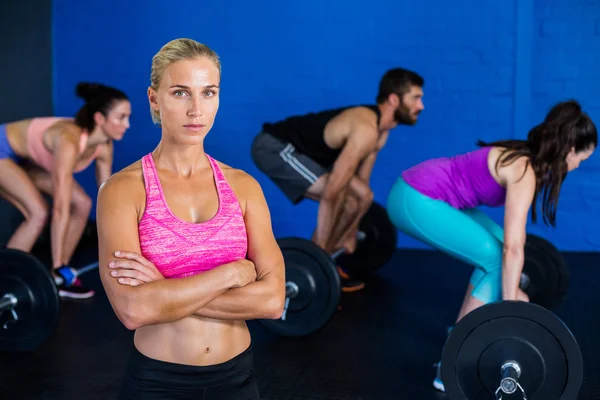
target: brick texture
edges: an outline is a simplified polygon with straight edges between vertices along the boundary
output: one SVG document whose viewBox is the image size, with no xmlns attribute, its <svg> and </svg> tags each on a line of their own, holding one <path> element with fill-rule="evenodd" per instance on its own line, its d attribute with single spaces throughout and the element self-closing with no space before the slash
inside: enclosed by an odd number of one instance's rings
<svg viewBox="0 0 600 400">
<path fill-rule="evenodd" d="M 260 181 L 270 207 L 276 236 L 295 235 L 309 237 L 315 227 L 317 206 L 307 200 L 294 208 L 271 182 L 253 166 L 249 152 L 251 141 L 263 122 L 277 120 L 289 115 L 345 105 L 374 102 L 380 76 L 389 68 L 401 66 L 415 70 L 425 77 L 425 109 L 417 126 L 396 128 L 375 167 L 372 185 L 378 202 L 384 202 L 391 185 L 404 169 L 426 159 L 472 150 L 476 140 L 521 137 L 527 132 L 514 132 L 515 98 L 515 69 L 519 66 L 516 48 L 519 12 L 517 0 L 485 2 L 475 0 L 411 2 L 384 1 L 367 5 L 357 0 L 284 2 L 271 0 L 260 2 L 203 2 L 181 0 L 171 9 L 158 0 L 120 3 L 115 0 L 106 0 L 100 3 L 62 0 L 53 3 L 55 52 L 54 63 L 56 113 L 73 114 L 81 104 L 73 97 L 73 87 L 78 80 L 97 80 L 120 87 L 130 95 L 133 103 L 132 127 L 116 150 L 115 168 L 119 170 L 153 149 L 160 139 L 160 130 L 151 124 L 146 97 L 152 55 L 167 41 L 179 37 L 190 37 L 210 45 L 219 53 L 223 66 L 220 112 L 206 142 L 206 151 L 226 163 L 248 171 Z M 531 124 L 537 123 L 552 104 L 567 97 L 577 97 L 595 118 L 599 117 L 598 83 L 600 59 L 600 4 L 596 1 L 572 0 L 536 0 L 529 23 L 534 27 L 531 45 L 531 87 L 526 91 L 531 97 Z M 530 226 L 530 230 L 551 238 L 561 250 L 593 250 L 600 244 L 599 228 L 593 223 L 600 200 L 600 186 L 594 178 L 600 166 L 597 156 L 568 178 L 559 206 L 558 229 Z M 91 169 L 77 176 L 86 190 L 95 198 L 96 190 Z M 423 248 L 422 244 L 400 234 L 399 246 Z M 502 209 L 487 210 L 498 222 L 502 222 Z"/>
<path fill-rule="evenodd" d="M 600 12 L 600 2 L 585 0 L 562 1 L 556 0 L 535 0 L 535 25 L 533 47 L 533 69 L 536 75 L 532 81 L 532 122 L 541 118 L 555 102 L 571 98 L 578 100 L 596 123 L 600 125 L 600 102 L 598 98 L 600 71 L 598 67 L 600 60 L 598 27 Z M 562 190 L 558 209 L 556 229 L 539 226 L 531 228 L 552 240 L 560 249 L 576 251 L 596 251 L 600 246 L 600 230 L 597 226 L 598 216 L 597 210 L 600 203 L 600 185 L 596 178 L 600 170 L 600 159 L 596 153 L 591 159 L 583 163 L 580 168 L 569 175 Z"/>
</svg>

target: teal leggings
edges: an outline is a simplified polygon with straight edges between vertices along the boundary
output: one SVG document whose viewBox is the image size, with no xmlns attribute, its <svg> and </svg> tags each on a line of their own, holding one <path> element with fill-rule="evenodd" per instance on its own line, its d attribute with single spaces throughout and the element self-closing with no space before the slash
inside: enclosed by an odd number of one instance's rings
<svg viewBox="0 0 600 400">
<path fill-rule="evenodd" d="M 392 188 L 387 200 L 387 212 L 393 224 L 401 231 L 431 246 L 436 249 L 475 267 L 470 282 L 474 287 L 472 296 L 485 303 L 495 302 L 502 299 L 502 275 L 503 229 L 490 218 L 478 209 L 458 210 L 442 200 L 435 200 L 420 193 L 407 184 L 403 179 L 399 178 Z"/>
</svg>

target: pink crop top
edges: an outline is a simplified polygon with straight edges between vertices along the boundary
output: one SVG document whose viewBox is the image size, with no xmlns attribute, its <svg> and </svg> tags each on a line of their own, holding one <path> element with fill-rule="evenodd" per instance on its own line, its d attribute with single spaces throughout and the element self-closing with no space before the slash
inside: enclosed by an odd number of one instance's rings
<svg viewBox="0 0 600 400">
<path fill-rule="evenodd" d="M 139 224 L 138 229 L 142 255 L 154 264 L 165 278 L 180 278 L 194 275 L 246 257 L 247 249 L 247 233 L 241 208 L 236 196 L 226 180 L 216 161 L 207 155 L 211 165 L 219 199 L 219 206 L 216 215 L 209 220 L 201 223 L 190 223 L 177 218 L 168 207 L 151 153 L 142 157 L 142 166 L 146 192 L 146 205 L 144 214 Z"/>
<path fill-rule="evenodd" d="M 29 125 L 27 135 L 28 151 L 33 161 L 48 172 L 52 171 L 54 164 L 54 155 L 45 147 L 43 140 L 44 133 L 55 123 L 64 120 L 72 120 L 71 118 L 57 117 L 43 117 L 32 119 Z M 95 159 L 101 150 L 100 146 L 97 146 L 95 151 L 90 160 L 83 165 L 76 167 L 75 173 L 85 170 Z M 83 131 L 80 138 L 79 149 L 81 155 L 86 149 L 88 138 L 88 133 Z"/>
</svg>

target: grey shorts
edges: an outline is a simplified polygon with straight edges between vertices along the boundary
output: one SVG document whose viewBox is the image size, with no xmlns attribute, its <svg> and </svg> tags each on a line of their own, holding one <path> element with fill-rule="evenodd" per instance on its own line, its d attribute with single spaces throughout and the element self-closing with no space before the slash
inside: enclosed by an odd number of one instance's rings
<svg viewBox="0 0 600 400">
<path fill-rule="evenodd" d="M 258 169 L 270 178 L 280 189 L 293 204 L 297 204 L 303 199 L 306 192 L 310 186 L 316 182 L 319 177 L 328 172 L 325 168 L 320 165 L 305 154 L 299 153 L 291 143 L 285 142 L 265 132 L 261 132 L 255 138 L 252 144 L 251 151 L 251 156 Z"/>
</svg>

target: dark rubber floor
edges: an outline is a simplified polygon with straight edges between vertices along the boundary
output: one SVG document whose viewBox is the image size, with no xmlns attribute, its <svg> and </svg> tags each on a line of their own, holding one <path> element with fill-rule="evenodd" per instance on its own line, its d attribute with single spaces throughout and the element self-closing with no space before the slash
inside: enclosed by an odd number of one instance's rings
<svg viewBox="0 0 600 400">
<path fill-rule="evenodd" d="M 468 267 L 439 253 L 423 251 L 398 251 L 392 261 L 370 280 L 365 291 L 343 295 L 342 309 L 324 329 L 309 337 L 291 340 L 274 337 L 255 322 L 250 322 L 259 388 L 263 399 L 360 399 L 369 400 L 416 399 L 423 400 L 448 398 L 432 388 L 433 363 L 439 360 L 446 335 L 444 328 L 454 322 L 470 272 Z M 86 400 L 114 398 L 131 348 L 132 336 L 116 319 L 94 271 L 85 276 L 85 281 L 99 291 L 95 298 L 83 301 L 63 300 L 59 327 L 46 343 L 32 353 L 0 354 L 0 387 L 3 399 L 77 399 Z M 583 356 L 585 373 L 579 400 L 600 399 L 600 289 L 600 254 L 564 254 L 572 270 L 572 283 L 568 297 L 556 312 L 570 328 L 579 342 Z M 77 254 L 77 262 L 81 265 L 94 260 L 95 252 L 91 249 Z"/>
</svg>

